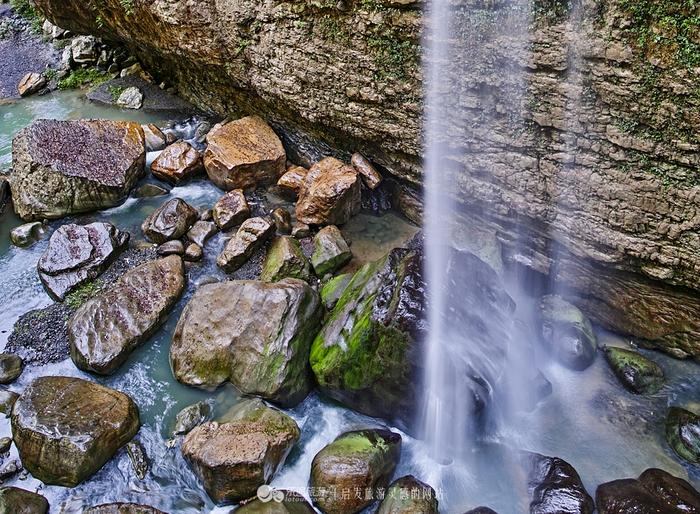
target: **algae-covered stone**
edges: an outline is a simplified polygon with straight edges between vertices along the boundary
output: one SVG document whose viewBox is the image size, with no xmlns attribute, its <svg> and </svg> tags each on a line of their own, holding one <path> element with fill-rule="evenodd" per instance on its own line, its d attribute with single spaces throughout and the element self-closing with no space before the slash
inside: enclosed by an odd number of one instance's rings
<svg viewBox="0 0 700 514">
<path fill-rule="evenodd" d="M 576 370 L 586 369 L 592 363 L 595 358 L 597 347 L 597 339 L 589 319 L 576 307 L 559 296 L 555 295 L 549 295 L 542 298 L 541 309 L 542 335 L 555 359 L 567 367 Z"/>
<path fill-rule="evenodd" d="M 666 429 L 666 440 L 673 450 L 682 458 L 691 463 L 700 463 L 700 416 L 687 410 L 677 407 L 671 407 L 668 412 L 665 425 Z"/>
<path fill-rule="evenodd" d="M 390 431 L 378 429 L 369 429 L 344 433 L 320 451 L 313 459 L 311 473 L 311 484 L 315 492 L 312 500 L 325 514 L 350 514 L 358 512 L 372 503 L 387 486 L 391 479 L 400 458 L 401 444 L 401 435 Z M 343 491 L 354 491 L 360 489 L 363 495 L 343 494 Z M 372 494 L 368 495 L 364 494 L 369 490 Z"/>
<path fill-rule="evenodd" d="M 305 282 L 295 279 L 286 279 L 272 283 L 257 281 L 229 281 L 201 286 L 196 292 L 183 311 L 174 333 L 170 353 L 171 366 L 177 380 L 188 385 L 212 388 L 230 380 L 242 392 L 258 396 L 285 405 L 293 405 L 302 400 L 311 388 L 312 381 L 308 357 L 311 343 L 318 330 L 321 314 L 320 301 L 316 292 Z"/>
<path fill-rule="evenodd" d="M 97 472 L 110 458 L 138 432 L 140 424 L 138 409 L 130 397 L 120 392 L 92 382 L 72 377 L 40 377 L 33 381 L 23 392 L 14 407 L 11 419 L 13 438 L 18 450 L 23 466 L 36 478 L 47 484 L 74 487 Z"/>
<path fill-rule="evenodd" d="M 5 514 L 46 514 L 49 509 L 49 503 L 43 496 L 36 493 L 15 487 L 2 487 L 0 490 L 0 513 Z"/>
<path fill-rule="evenodd" d="M 427 484 L 420 481 L 413 476 L 409 475 L 401 478 L 392 483 L 386 492 L 384 499 L 377 510 L 376 514 L 438 514 L 438 502 L 437 495 L 434 489 Z"/>
<path fill-rule="evenodd" d="M 625 387 L 631 391 L 638 394 L 652 394 L 658 392 L 664 384 L 664 373 L 660 366 L 656 363 L 637 352 L 617 347 L 606 347 L 604 351 L 606 359 L 615 374 Z"/>
<path fill-rule="evenodd" d="M 299 440 L 300 432 L 294 420 L 280 411 L 266 406 L 259 400 L 245 400 L 234 409 L 224 423 L 208 422 L 198 426 L 187 435 L 182 447 L 182 453 L 202 482 L 209 496 L 217 503 L 236 502 L 255 496 L 258 487 L 269 482 L 281 466 L 294 445 Z"/>
<path fill-rule="evenodd" d="M 268 491 L 262 488 L 258 490 L 258 497 L 238 508 L 235 513 L 242 514 L 313 514 L 316 512 L 304 497 L 292 491 L 281 490 L 270 487 Z M 269 493 L 264 496 L 263 493 Z"/>
<path fill-rule="evenodd" d="M 296 278 L 307 281 L 310 279 L 311 275 L 310 263 L 302 251 L 300 243 L 294 238 L 289 236 L 282 236 L 273 240 L 268 250 L 261 274 L 260 279 L 264 281 L 275 282 L 287 278 Z"/>
<path fill-rule="evenodd" d="M 315 235 L 313 241 L 314 249 L 311 258 L 311 262 L 315 272 L 318 277 L 324 277 L 327 273 L 332 273 L 348 263 L 352 258 L 352 253 L 340 230 L 335 226 L 331 225 L 323 228 Z"/>
<path fill-rule="evenodd" d="M 321 290 L 321 298 L 324 305 L 328 310 L 332 310 L 335 306 L 355 274 L 351 273 L 345 273 L 332 278 L 325 284 L 323 286 Z"/>
</svg>

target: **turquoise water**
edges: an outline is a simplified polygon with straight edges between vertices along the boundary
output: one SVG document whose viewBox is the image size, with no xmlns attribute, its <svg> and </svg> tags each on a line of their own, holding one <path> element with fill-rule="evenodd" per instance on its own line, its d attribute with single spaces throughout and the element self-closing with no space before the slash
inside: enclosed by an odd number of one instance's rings
<svg viewBox="0 0 700 514">
<path fill-rule="evenodd" d="M 644 351 L 663 366 L 670 380 L 661 392 L 649 397 L 638 397 L 623 391 L 601 357 L 585 373 L 572 372 L 550 362 L 541 369 L 553 384 L 554 393 L 532 413 L 518 415 L 473 448 L 471 463 L 447 465 L 446 473 L 436 473 L 442 465 L 430 460 L 424 444 L 404 434 L 403 456 L 395 477 L 411 473 L 438 489 L 443 513 L 459 513 L 485 503 L 502 514 L 519 514 L 528 510 L 521 473 L 512 461 L 513 449 L 527 449 L 564 458 L 577 468 L 592 495 L 597 484 L 613 479 L 636 476 L 649 466 L 660 467 L 700 485 L 698 471 L 681 465 L 663 441 L 663 421 L 666 407 L 671 404 L 700 409 L 700 377 L 695 363 L 676 361 L 658 353 Z M 180 312 L 198 284 L 206 276 L 226 277 L 213 263 L 225 240 L 221 233 L 207 242 L 204 262 L 190 266 L 188 290 L 163 327 L 127 361 L 113 377 L 92 377 L 76 369 L 71 360 L 27 370 L 11 388 L 19 392 L 36 376 L 56 374 L 90 378 L 129 393 L 139 405 L 143 426 L 138 436 L 152 461 L 152 471 L 144 481 L 137 480 L 125 451 L 120 451 L 98 474 L 77 488 L 46 487 L 30 477 L 9 482 L 24 488 L 38 490 L 49 498 L 54 512 L 77 513 L 86 507 L 114 500 L 147 503 L 170 513 L 229 512 L 212 504 L 181 457 L 179 447 L 168 442 L 171 425 L 178 410 L 200 399 L 214 398 L 219 412 L 223 412 L 239 398 L 233 386 L 207 392 L 179 385 L 172 377 L 168 360 L 169 342 Z M 4 345 L 15 321 L 23 312 L 50 304 L 36 274 L 36 262 L 46 246 L 48 237 L 61 223 L 106 220 L 132 233 L 133 243 L 140 239 L 140 225 L 145 216 L 169 197 L 130 200 L 115 209 L 50 223 L 46 237 L 30 249 L 18 249 L 7 245 L 9 230 L 22 222 L 8 212 L 0 220 L 0 322 L 0 348 Z M 364 417 L 313 394 L 290 412 L 302 429 L 302 438 L 272 485 L 306 491 L 312 458 L 321 448 L 345 430 L 383 424 L 379 421 Z M 64 92 L 0 106 L 0 164 L 9 165 L 11 136 L 33 119 L 40 117 L 66 118 L 95 117 L 163 123 L 167 120 L 150 115 L 90 105 L 78 93 Z M 378 217 L 361 214 L 343 228 L 357 257 L 353 267 L 377 257 L 411 237 L 417 229 L 393 213 Z M 171 190 L 197 208 L 210 207 L 223 193 L 204 179 Z M 623 345 L 628 342 L 609 334 L 600 334 L 605 343 Z M 1 419 L 0 435 L 10 435 L 9 420 Z M 270 196 L 271 207 L 285 202 Z M 435 476 L 447 476 L 443 482 L 435 482 Z"/>
</svg>

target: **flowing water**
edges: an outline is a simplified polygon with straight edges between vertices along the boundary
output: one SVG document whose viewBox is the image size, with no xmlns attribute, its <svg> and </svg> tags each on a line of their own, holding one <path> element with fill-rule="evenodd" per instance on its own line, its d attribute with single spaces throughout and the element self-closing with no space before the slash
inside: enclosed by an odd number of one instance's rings
<svg viewBox="0 0 700 514">
<path fill-rule="evenodd" d="M 651 397 L 638 398 L 623 391 L 600 358 L 584 373 L 571 372 L 551 363 L 540 366 L 553 385 L 554 393 L 530 412 L 517 412 L 508 424 L 469 444 L 461 454 L 464 460 L 445 465 L 434 460 L 435 445 L 406 435 L 396 477 L 411 473 L 436 487 L 443 513 L 459 513 L 481 504 L 489 505 L 502 514 L 520 514 L 527 511 L 527 499 L 510 459 L 514 447 L 562 457 L 576 466 L 590 491 L 603 481 L 637 475 L 648 466 L 659 466 L 679 476 L 688 476 L 662 441 L 662 415 L 668 403 L 697 407 L 700 377 L 693 373 L 694 365 L 655 354 L 654 358 L 663 366 L 671 380 L 660 393 Z M 123 449 L 92 478 L 74 489 L 44 486 L 29 475 L 11 479 L 8 484 L 39 491 L 51 501 L 52 512 L 79 513 L 83 507 L 113 501 L 131 501 L 148 504 L 171 513 L 230 512 L 230 508 L 214 506 L 180 455 L 178 444 L 168 445 L 170 429 L 178 411 L 192 402 L 212 398 L 218 412 L 223 412 L 239 398 L 232 386 L 206 392 L 180 385 L 173 379 L 168 360 L 169 341 L 180 313 L 199 282 L 206 277 L 226 278 L 213 262 L 224 242 L 221 234 L 207 242 L 204 262 L 190 267 L 188 290 L 163 327 L 132 355 L 113 377 L 95 377 L 77 370 L 70 360 L 27 369 L 11 389 L 20 391 L 35 377 L 45 375 L 72 375 L 95 380 L 130 394 L 139 406 L 143 425 L 138 437 L 151 460 L 152 470 L 144 481 L 138 480 Z M 46 238 L 27 250 L 8 246 L 8 232 L 21 222 L 8 211 L 0 219 L 0 349 L 4 346 L 19 315 L 50 303 L 39 281 L 35 267 L 52 231 L 63 223 L 106 220 L 131 233 L 134 240 L 139 239 L 142 218 L 168 197 L 130 200 L 117 208 L 51 223 Z M 359 415 L 314 393 L 289 413 L 298 421 L 303 437 L 271 485 L 306 492 L 313 455 L 343 431 L 369 426 L 386 426 L 383 422 Z M 38 117 L 63 119 L 86 117 L 129 119 L 159 123 L 169 121 L 157 116 L 90 105 L 77 93 L 63 92 L 0 106 L 0 163 L 10 164 L 10 141 L 15 132 Z M 378 217 L 361 214 L 344 227 L 357 259 L 353 266 L 378 257 L 411 237 L 418 230 L 393 213 Z M 210 207 L 223 193 L 203 179 L 170 191 L 198 208 Z M 0 436 L 10 435 L 9 419 L 0 419 Z M 465 414 L 457 411 L 443 414 L 454 419 Z M 270 196 L 270 206 L 283 202 Z M 608 335 L 613 344 L 625 343 Z M 690 478 L 698 485 L 700 478 L 696 474 Z M 9 459 L 18 458 L 14 447 Z"/>
</svg>

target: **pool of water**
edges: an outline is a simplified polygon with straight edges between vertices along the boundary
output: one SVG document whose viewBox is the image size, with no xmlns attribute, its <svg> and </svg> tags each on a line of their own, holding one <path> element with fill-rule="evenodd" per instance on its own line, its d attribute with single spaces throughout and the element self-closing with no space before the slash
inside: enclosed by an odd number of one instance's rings
<svg viewBox="0 0 700 514">
<path fill-rule="evenodd" d="M 601 356 L 585 372 L 573 372 L 546 361 L 541 367 L 555 391 L 532 412 L 519 414 L 501 424 L 499 429 L 474 445 L 467 462 L 440 464 L 429 458 L 425 444 L 405 434 L 401 461 L 395 477 L 410 473 L 436 487 L 444 513 L 460 513 L 479 505 L 488 505 L 502 514 L 520 514 L 528 510 L 522 472 L 513 461 L 514 450 L 524 449 L 564 458 L 576 467 L 592 495 L 600 482 L 635 476 L 648 467 L 661 467 L 700 486 L 698 471 L 681 465 L 663 440 L 663 421 L 668 404 L 700 408 L 700 377 L 695 363 L 677 361 L 660 354 L 644 351 L 661 364 L 670 380 L 656 396 L 637 397 L 622 390 Z M 212 397 L 221 413 L 239 399 L 233 387 L 222 387 L 212 393 L 186 387 L 174 381 L 168 361 L 169 342 L 179 314 L 203 277 L 226 278 L 213 262 L 224 243 L 221 233 L 207 242 L 204 262 L 189 266 L 188 290 L 163 327 L 148 342 L 137 349 L 115 375 L 106 378 L 90 376 L 76 369 L 70 360 L 26 370 L 11 388 L 19 392 L 34 378 L 43 375 L 71 375 L 95 380 L 130 394 L 139 406 L 143 426 L 138 437 L 148 453 L 152 470 L 143 482 L 135 476 L 125 451 L 121 451 L 92 478 L 76 488 L 47 487 L 30 477 L 17 477 L 8 483 L 43 493 L 52 503 L 52 512 L 79 513 L 83 507 L 113 501 L 132 501 L 151 505 L 171 513 L 228 512 L 232 509 L 213 505 L 182 458 L 177 444 L 168 444 L 170 429 L 177 411 L 196 401 Z M 0 306 L 0 349 L 4 346 L 14 323 L 22 313 L 51 303 L 39 281 L 35 267 L 51 232 L 64 222 L 106 220 L 131 233 L 134 242 L 140 238 L 141 220 L 167 198 L 132 199 L 111 210 L 50 223 L 46 238 L 27 250 L 8 246 L 8 231 L 22 222 L 8 212 L 0 218 Z M 314 393 L 289 412 L 299 423 L 303 437 L 271 485 L 306 491 L 312 457 L 344 430 L 385 424 L 352 412 Z M 164 118 L 88 104 L 79 93 L 62 92 L 0 106 L 0 167 L 10 165 L 10 145 L 13 134 L 34 119 L 94 117 L 166 123 Z M 356 256 L 352 267 L 377 258 L 409 238 L 418 230 L 399 216 L 391 213 L 378 217 L 360 214 L 343 228 Z M 171 190 L 170 196 L 181 197 L 197 208 L 210 207 L 223 193 L 204 179 Z M 600 333 L 603 342 L 622 345 L 628 343 L 612 334 Z M 10 435 L 9 420 L 1 419 L 0 436 Z M 271 195 L 267 198 L 271 206 L 285 203 Z M 13 447 L 11 458 L 17 458 Z"/>
</svg>

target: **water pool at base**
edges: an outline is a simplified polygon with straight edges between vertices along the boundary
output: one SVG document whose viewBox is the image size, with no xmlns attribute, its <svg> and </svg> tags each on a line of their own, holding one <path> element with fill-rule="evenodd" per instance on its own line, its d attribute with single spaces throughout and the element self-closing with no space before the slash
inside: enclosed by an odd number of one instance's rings
<svg viewBox="0 0 700 514">
<path fill-rule="evenodd" d="M 663 366 L 669 381 L 659 393 L 645 397 L 634 396 L 622 389 L 600 354 L 592 366 L 583 372 L 570 371 L 550 362 L 541 369 L 552 383 L 553 393 L 532 412 L 519 415 L 473 446 L 467 463 L 442 465 L 428 458 L 426 445 L 404 433 L 402 456 L 395 477 L 412 474 L 436 488 L 443 513 L 458 513 L 485 504 L 501 514 L 520 514 L 527 511 L 528 499 L 521 470 L 514 462 L 515 450 L 529 450 L 563 458 L 576 468 L 592 496 L 598 484 L 615 479 L 638 476 L 647 467 L 659 467 L 700 486 L 700 473 L 681 464 L 663 440 L 663 423 L 666 409 L 670 404 L 700 409 L 700 378 L 696 363 L 677 361 L 659 353 L 643 351 Z M 213 398 L 220 413 L 237 402 L 238 395 L 231 386 L 208 392 L 184 386 L 173 379 L 168 360 L 169 342 L 180 312 L 201 280 L 213 276 L 224 281 L 226 275 L 215 266 L 215 259 L 225 240 L 220 233 L 206 243 L 204 262 L 188 266 L 188 290 L 157 334 L 135 351 L 115 375 L 106 378 L 91 376 L 76 369 L 71 360 L 27 369 L 10 388 L 19 392 L 35 377 L 46 375 L 73 375 L 97 381 L 130 394 L 139 406 L 143 425 L 138 436 L 150 459 L 151 471 L 143 482 L 136 477 L 124 448 L 90 480 L 75 488 L 47 487 L 29 476 L 12 479 L 8 484 L 41 492 L 50 500 L 52 512 L 79 513 L 85 507 L 113 501 L 131 501 L 150 505 L 170 513 L 230 512 L 231 507 L 215 507 L 181 456 L 178 442 L 169 442 L 171 425 L 178 410 L 198 400 Z M 130 199 L 122 205 L 107 211 L 51 222 L 45 238 L 27 250 L 8 245 L 10 229 L 22 223 L 9 211 L 0 218 L 0 346 L 4 348 L 15 321 L 25 312 L 51 304 L 38 279 L 35 267 L 52 231 L 65 222 L 109 221 L 132 234 L 132 245 L 141 239 L 140 225 L 145 216 L 169 197 Z M 287 411 L 299 424 L 303 437 L 271 484 L 275 487 L 307 491 L 312 456 L 344 430 L 385 425 L 380 420 L 364 417 L 313 393 L 301 405 Z M 78 92 L 61 92 L 0 106 L 0 169 L 10 165 L 10 145 L 13 134 L 36 118 L 107 118 L 164 123 L 169 120 L 144 113 L 100 107 L 87 103 Z M 377 217 L 362 213 L 343 228 L 358 259 L 351 266 L 380 257 L 412 236 L 418 229 L 392 213 Z M 181 197 L 197 208 L 211 207 L 223 193 L 204 179 L 173 189 L 169 195 Z M 601 343 L 617 345 L 627 343 L 619 337 L 600 332 Z M 0 436 L 10 435 L 9 419 L 1 419 Z M 14 446 L 10 458 L 18 458 Z M 271 196 L 271 205 L 281 201 Z"/>
</svg>

